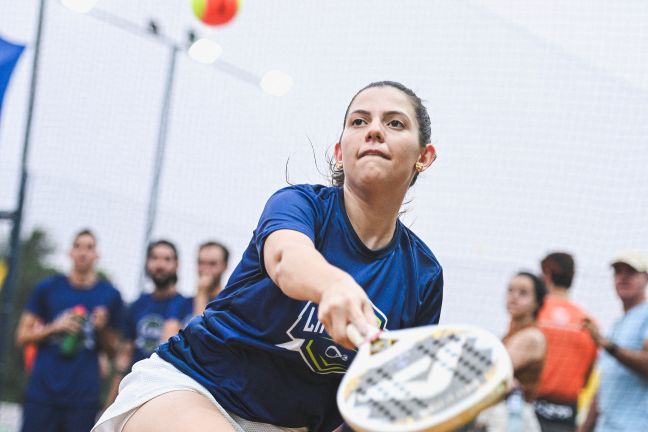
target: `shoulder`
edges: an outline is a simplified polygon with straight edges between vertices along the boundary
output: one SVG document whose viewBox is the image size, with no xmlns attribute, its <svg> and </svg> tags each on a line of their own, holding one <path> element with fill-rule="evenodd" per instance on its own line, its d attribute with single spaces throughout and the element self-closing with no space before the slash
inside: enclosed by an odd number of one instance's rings
<svg viewBox="0 0 648 432">
<path fill-rule="evenodd" d="M 639 306 L 639 310 L 640 314 L 644 316 L 646 318 L 648 318 L 648 302 L 644 302 L 643 304 Z"/>
<path fill-rule="evenodd" d="M 286 199 L 298 199 L 300 198 L 315 201 L 324 201 L 329 200 L 335 197 L 336 191 L 340 188 L 334 187 L 329 187 L 317 184 L 299 184 L 295 185 L 291 185 L 278 190 L 271 197 L 271 199 L 279 197 Z"/>
<path fill-rule="evenodd" d="M 118 289 L 108 280 L 100 277 L 97 281 L 97 285 L 102 289 L 110 291 L 118 291 Z"/>
<path fill-rule="evenodd" d="M 538 317 L 537 322 L 542 328 L 549 326 L 580 325 L 580 322 L 585 318 L 589 316 L 589 314 L 577 304 L 572 301 L 567 299 L 557 298 L 553 296 L 546 296 Z"/>
<path fill-rule="evenodd" d="M 591 315 L 583 308 L 583 307 L 571 300 L 567 299 L 564 301 L 565 305 L 570 311 L 573 315 L 580 317 L 586 317 Z"/>
<path fill-rule="evenodd" d="M 136 309 L 142 305 L 146 304 L 150 301 L 151 295 L 152 294 L 147 293 L 143 293 L 138 297 L 129 305 L 129 309 Z"/>
<path fill-rule="evenodd" d="M 646 302 L 638 306 L 637 315 L 636 313 L 638 324 L 636 325 L 640 326 L 642 332 L 645 333 L 646 338 L 648 338 L 648 302 Z"/>
<path fill-rule="evenodd" d="M 523 331 L 522 333 L 526 333 L 528 338 L 534 343 L 540 344 L 543 345 L 547 342 L 544 335 L 540 329 L 534 326 L 524 330 Z"/>
<path fill-rule="evenodd" d="M 435 255 L 423 240 L 418 237 L 413 231 L 405 226 L 399 221 L 401 228 L 401 239 L 402 247 L 407 248 L 409 253 L 411 253 L 415 259 L 415 262 L 419 270 L 429 274 L 438 275 L 442 274 L 442 267 Z"/>
<path fill-rule="evenodd" d="M 119 290 L 109 281 L 105 279 L 101 278 L 100 278 L 97 283 L 97 287 L 108 295 L 112 297 L 119 297 L 121 300 L 121 294 Z"/>
<path fill-rule="evenodd" d="M 312 230 L 317 230 L 330 213 L 340 210 L 336 192 L 340 188 L 333 188 L 320 185 L 309 185 L 303 184 L 289 186 L 279 190 L 270 197 L 265 205 L 259 224 L 261 238 L 265 238 L 267 234 L 279 228 L 297 229 L 312 237 L 316 234 Z"/>
<path fill-rule="evenodd" d="M 39 281 L 35 286 L 35 290 L 45 290 L 62 285 L 67 284 L 67 277 L 63 274 L 56 274 L 44 278 Z"/>
<path fill-rule="evenodd" d="M 530 349 L 535 349 L 544 352 L 546 345 L 546 339 L 544 335 L 540 329 L 534 326 L 533 327 L 529 327 L 518 332 L 515 336 L 523 345 Z"/>
<path fill-rule="evenodd" d="M 522 363 L 526 363 L 528 361 L 539 361 L 545 358 L 546 352 L 546 341 L 544 336 L 538 328 L 534 327 L 530 327 L 519 331 L 512 335 L 505 343 L 505 345 L 512 358 L 515 356 L 518 360 L 525 359 Z"/>
<path fill-rule="evenodd" d="M 648 325 L 648 301 L 634 307 L 628 311 L 623 315 L 616 320 L 614 324 L 616 326 L 627 326 L 644 325 Z"/>
<path fill-rule="evenodd" d="M 187 297 L 180 293 L 176 293 L 176 295 L 170 299 L 173 304 L 183 304 L 187 302 L 188 301 L 193 301 L 193 297 Z"/>
</svg>

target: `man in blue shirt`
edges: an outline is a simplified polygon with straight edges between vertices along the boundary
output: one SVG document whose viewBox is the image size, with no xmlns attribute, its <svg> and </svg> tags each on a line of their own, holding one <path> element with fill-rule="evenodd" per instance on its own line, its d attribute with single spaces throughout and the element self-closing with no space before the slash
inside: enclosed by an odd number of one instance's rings
<svg viewBox="0 0 648 432">
<path fill-rule="evenodd" d="M 134 363 L 150 356 L 160 343 L 165 341 L 179 330 L 181 321 L 184 317 L 187 299 L 177 292 L 178 251 L 176 247 L 172 242 L 165 240 L 159 240 L 150 244 L 147 249 L 146 272 L 154 285 L 153 293 L 143 293 L 136 301 L 129 305 L 126 311 L 123 330 L 124 338 L 114 363 L 115 375 L 105 405 L 111 404 L 116 396 L 121 378 L 130 371 L 131 367 Z"/>
<path fill-rule="evenodd" d="M 646 287 L 648 283 L 648 255 L 640 252 L 628 252 L 613 260 L 611 264 L 614 269 L 614 281 L 617 294 L 623 305 L 624 315 L 614 323 L 609 336 L 603 337 L 594 323 L 590 320 L 586 320 L 584 326 L 591 334 L 595 342 L 604 349 L 599 358 L 599 365 L 601 372 L 601 380 L 599 390 L 581 431 L 586 432 L 593 430 L 604 432 L 629 431 L 645 430 L 648 417 L 648 303 L 646 303 Z"/>
<path fill-rule="evenodd" d="M 122 312 L 122 300 L 119 292 L 108 282 L 97 277 L 94 268 L 98 255 L 96 249 L 96 238 L 90 230 L 83 230 L 76 235 L 70 252 L 73 267 L 68 276 L 61 274 L 44 279 L 35 288 L 20 319 L 15 340 L 20 347 L 35 342 L 39 347 L 37 357 L 28 384 L 23 414 L 23 431 L 88 431 L 92 426 L 99 407 L 100 383 L 98 352 L 103 351 L 111 355 L 115 353 Z"/>
</svg>

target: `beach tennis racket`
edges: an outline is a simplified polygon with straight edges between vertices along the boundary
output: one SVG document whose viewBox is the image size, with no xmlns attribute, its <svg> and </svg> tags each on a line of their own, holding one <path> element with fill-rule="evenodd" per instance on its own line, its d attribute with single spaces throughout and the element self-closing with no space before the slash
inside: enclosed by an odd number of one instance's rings
<svg viewBox="0 0 648 432">
<path fill-rule="evenodd" d="M 451 431 L 464 425 L 472 420 L 484 409 L 496 403 L 504 397 L 512 382 L 513 370 L 508 353 L 498 338 L 489 332 L 472 326 L 439 325 L 383 332 L 368 341 L 364 339 L 353 325 L 348 325 L 347 332 L 349 339 L 358 346 L 358 353 L 342 380 L 337 393 L 337 404 L 343 418 L 350 427 L 359 432 L 394 432 Z"/>
</svg>

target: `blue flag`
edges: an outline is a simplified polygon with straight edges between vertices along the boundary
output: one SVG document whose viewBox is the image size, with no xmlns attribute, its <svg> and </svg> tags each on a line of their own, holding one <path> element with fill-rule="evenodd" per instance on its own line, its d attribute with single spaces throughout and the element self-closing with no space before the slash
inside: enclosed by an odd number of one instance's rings
<svg viewBox="0 0 648 432">
<path fill-rule="evenodd" d="M 2 111 L 2 104 L 5 91 L 7 87 L 14 68 L 18 60 L 24 49 L 24 45 L 19 45 L 8 42 L 0 37 L 0 115 Z"/>
</svg>

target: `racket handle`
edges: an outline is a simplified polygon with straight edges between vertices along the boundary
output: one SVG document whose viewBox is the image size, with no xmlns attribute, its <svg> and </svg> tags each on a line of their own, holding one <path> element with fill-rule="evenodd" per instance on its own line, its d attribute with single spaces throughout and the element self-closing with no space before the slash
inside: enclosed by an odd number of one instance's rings
<svg viewBox="0 0 648 432">
<path fill-rule="evenodd" d="M 372 325 L 368 326 L 368 331 L 366 337 L 362 335 L 355 325 L 351 323 L 346 326 L 346 331 L 348 339 L 357 347 L 359 347 L 365 343 L 377 339 L 381 332 L 380 329 Z"/>
</svg>

